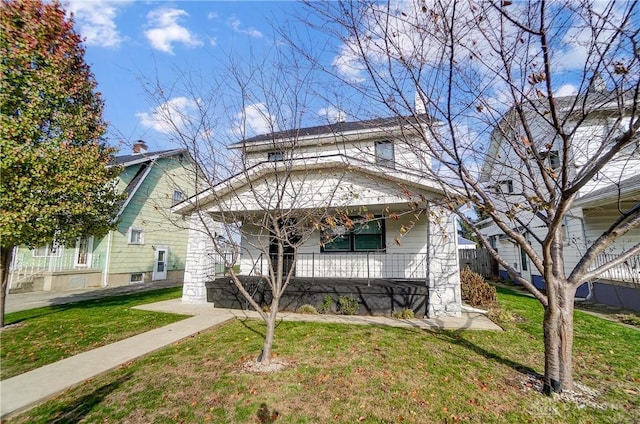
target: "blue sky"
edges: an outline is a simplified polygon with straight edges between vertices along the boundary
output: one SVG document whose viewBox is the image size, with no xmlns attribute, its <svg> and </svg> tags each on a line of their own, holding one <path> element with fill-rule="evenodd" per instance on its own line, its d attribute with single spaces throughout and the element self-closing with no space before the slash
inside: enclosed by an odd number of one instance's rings
<svg viewBox="0 0 640 424">
<path fill-rule="evenodd" d="M 247 1 L 145 1 L 73 0 L 66 3 L 66 10 L 74 12 L 75 28 L 85 40 L 86 53 L 85 59 L 92 69 L 106 104 L 104 117 L 110 124 L 108 136 L 109 143 L 125 152 L 136 139 L 144 139 L 152 150 L 172 148 L 167 137 L 149 118 L 153 116 L 153 108 L 145 94 L 142 79 L 154 80 L 157 74 L 164 85 L 176 80 L 177 72 L 195 69 L 207 69 L 222 57 L 258 55 L 273 48 L 277 42 L 271 22 L 281 23 L 291 19 L 290 15 L 302 7 L 298 3 L 286 1 L 251 2 Z"/>
</svg>

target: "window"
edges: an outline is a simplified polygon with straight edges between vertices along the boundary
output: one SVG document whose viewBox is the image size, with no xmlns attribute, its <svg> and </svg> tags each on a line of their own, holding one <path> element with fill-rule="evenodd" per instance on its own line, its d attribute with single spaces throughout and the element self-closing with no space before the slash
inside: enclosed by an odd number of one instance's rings
<svg viewBox="0 0 640 424">
<path fill-rule="evenodd" d="M 556 170 L 560 168 L 560 159 L 558 151 L 550 151 L 548 155 L 548 162 L 550 167 L 554 170 Z"/>
<path fill-rule="evenodd" d="M 137 228 L 131 227 L 129 230 L 129 244 L 136 244 L 140 245 L 144 244 L 144 230 L 141 228 Z"/>
<path fill-rule="evenodd" d="M 389 167 L 394 167 L 395 163 L 394 152 L 394 146 L 392 142 L 388 141 L 379 141 L 375 143 L 375 153 L 376 163 L 379 165 Z"/>
<path fill-rule="evenodd" d="M 142 273 L 133 273 L 131 274 L 130 275 L 130 283 L 143 283 L 144 281 L 144 274 Z"/>
<path fill-rule="evenodd" d="M 323 233 L 323 240 L 329 240 L 323 245 L 322 252 L 363 252 L 384 250 L 385 246 L 385 231 L 384 220 L 380 219 L 371 222 L 355 224 L 351 230 L 347 230 L 344 226 L 335 227 L 332 231 Z M 352 218 L 356 220 L 359 218 Z"/>
<path fill-rule="evenodd" d="M 57 257 L 61 256 L 61 246 L 57 242 L 53 242 L 45 246 L 40 246 L 33 249 L 32 254 L 33 257 Z"/>
<path fill-rule="evenodd" d="M 514 192 L 513 181 L 511 180 L 501 180 L 503 181 L 499 181 L 493 186 L 493 190 L 497 193 L 508 194 L 510 194 Z"/>
<path fill-rule="evenodd" d="M 283 161 L 284 157 L 283 153 L 282 151 L 278 151 L 276 152 L 268 152 L 267 156 L 267 160 L 270 162 Z"/>
<path fill-rule="evenodd" d="M 185 195 L 182 191 L 175 189 L 174 189 L 172 198 L 174 203 L 176 203 L 180 202 L 185 199 Z"/>
<path fill-rule="evenodd" d="M 561 168 L 559 152 L 556 150 L 545 152 L 540 152 L 539 155 L 545 162 L 545 164 L 553 170 L 557 170 Z"/>
</svg>

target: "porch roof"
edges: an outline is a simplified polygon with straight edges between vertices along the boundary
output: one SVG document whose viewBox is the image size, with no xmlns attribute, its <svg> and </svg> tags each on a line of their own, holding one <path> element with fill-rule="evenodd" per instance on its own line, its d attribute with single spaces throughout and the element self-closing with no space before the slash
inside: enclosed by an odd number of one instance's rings
<svg viewBox="0 0 640 424">
<path fill-rule="evenodd" d="M 405 203 L 411 200 L 408 191 L 412 195 L 422 198 L 440 198 L 444 192 L 442 188 L 435 180 L 419 175 L 386 167 L 380 166 L 370 162 L 340 155 L 329 155 L 282 162 L 262 162 L 249 168 L 245 172 L 237 174 L 194 196 L 172 207 L 171 212 L 184 215 L 188 214 L 199 208 L 210 208 L 217 209 L 216 204 L 255 189 L 256 184 L 267 184 L 267 179 L 273 176 L 298 175 L 309 176 L 327 174 L 340 175 L 342 179 L 341 187 L 355 181 L 359 175 L 370 181 L 372 186 L 376 183 L 395 193 L 398 198 L 404 197 L 400 203 Z M 243 210 L 253 210 L 243 206 Z M 263 206 L 255 210 L 265 210 Z M 340 205 L 323 205 L 330 207 Z"/>
<path fill-rule="evenodd" d="M 585 207 L 594 207 L 617 203 L 619 201 L 640 201 L 640 175 L 637 175 L 623 180 L 615 184 L 611 184 L 579 197 L 574 201 L 574 206 Z"/>
</svg>

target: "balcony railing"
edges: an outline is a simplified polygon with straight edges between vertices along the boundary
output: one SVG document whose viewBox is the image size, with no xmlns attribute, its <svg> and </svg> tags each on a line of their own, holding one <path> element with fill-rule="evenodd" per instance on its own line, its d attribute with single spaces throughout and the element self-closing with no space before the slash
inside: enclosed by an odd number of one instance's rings
<svg viewBox="0 0 640 424">
<path fill-rule="evenodd" d="M 365 252 L 361 253 L 299 253 L 295 259 L 295 265 L 294 276 L 302 278 L 379 279 L 425 280 L 427 273 L 427 255 L 423 253 L 388 253 Z M 257 259 L 251 260 L 247 258 L 241 259 L 241 274 L 248 275 L 269 275 L 268 260 L 265 255 L 260 255 Z M 223 275 L 219 272 L 224 270 L 224 265 L 220 264 L 222 257 L 218 255 L 212 255 L 213 262 L 212 267 L 215 271 L 215 275 Z M 289 270 L 294 263 L 294 255 L 285 255 L 284 262 L 285 273 Z"/>
<path fill-rule="evenodd" d="M 598 276 L 598 279 L 603 280 L 640 284 L 640 255 L 636 255 L 628 259 L 623 263 L 608 270 Z M 595 269 L 617 258 L 618 254 L 601 254 L 596 259 L 591 269 Z"/>
</svg>

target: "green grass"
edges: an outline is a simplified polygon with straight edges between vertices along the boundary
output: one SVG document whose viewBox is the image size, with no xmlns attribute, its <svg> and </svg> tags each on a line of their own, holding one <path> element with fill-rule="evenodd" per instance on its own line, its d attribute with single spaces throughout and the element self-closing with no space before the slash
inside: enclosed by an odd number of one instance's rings
<svg viewBox="0 0 640 424">
<path fill-rule="evenodd" d="M 243 364 L 255 358 L 262 345 L 264 326 L 261 322 L 237 320 L 164 349 L 68 391 L 9 422 L 22 423 L 77 422 L 184 423 L 358 423 L 452 423 L 461 422 L 484 423 L 628 423 L 640 421 L 640 331 L 576 311 L 575 377 L 577 381 L 599 392 L 597 400 L 607 409 L 583 408 L 546 397 L 532 390 L 523 390 L 525 374 L 543 372 L 542 309 L 534 299 L 499 288 L 498 299 L 505 312 L 500 315 L 505 332 L 444 331 L 332 324 L 281 322 L 277 329 L 274 351 L 290 364 L 285 370 L 270 374 L 254 374 L 244 371 Z"/>
<path fill-rule="evenodd" d="M 134 306 L 175 298 L 181 296 L 181 287 L 156 290 L 123 296 L 117 296 L 62 305 L 45 307 L 7 314 L 4 321 L 9 327 L 0 332 L 0 340 L 2 347 L 0 354 L 0 378 L 5 379 L 85 351 L 117 341 L 185 318 L 184 316 L 143 311 L 130 309 Z"/>
</svg>

